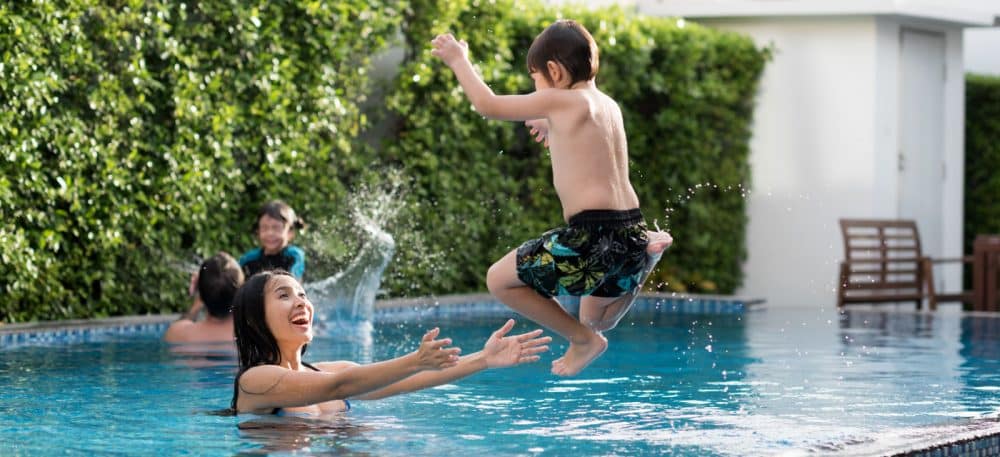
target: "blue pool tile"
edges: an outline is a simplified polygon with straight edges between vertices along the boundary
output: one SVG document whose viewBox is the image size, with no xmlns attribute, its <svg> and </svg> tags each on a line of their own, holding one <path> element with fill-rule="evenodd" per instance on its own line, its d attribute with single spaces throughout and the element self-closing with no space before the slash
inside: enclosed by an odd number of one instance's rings
<svg viewBox="0 0 1000 457">
<path fill-rule="evenodd" d="M 0 333 L 0 346 L 5 348 L 27 344 L 44 344 L 72 342 L 112 336 L 131 336 L 164 331 L 170 322 L 157 322 L 153 323 L 125 323 L 92 327 L 44 328 L 34 328 L 20 331 Z M 515 313 L 505 305 L 495 300 L 479 296 L 464 303 L 453 304 L 439 304 L 435 301 L 409 306 L 400 306 L 376 308 L 374 318 L 376 322 L 402 322 L 423 319 L 435 319 L 447 316 L 510 315 Z M 642 296 L 636 299 L 635 309 L 647 312 L 666 313 L 730 314 L 745 312 L 746 306 L 740 299 L 730 299 L 715 297 L 699 297 L 661 296 Z M 560 297 L 569 311 L 575 312 L 579 302 L 577 297 Z M 454 303 L 454 299 L 450 300 L 441 300 Z"/>
</svg>

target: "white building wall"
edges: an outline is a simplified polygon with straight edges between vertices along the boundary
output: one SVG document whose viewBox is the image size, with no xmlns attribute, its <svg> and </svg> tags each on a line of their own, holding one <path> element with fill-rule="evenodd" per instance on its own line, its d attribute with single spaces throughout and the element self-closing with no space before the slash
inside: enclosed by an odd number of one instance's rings
<svg viewBox="0 0 1000 457">
<path fill-rule="evenodd" d="M 964 180 L 964 74 L 962 50 L 962 28 L 935 22 L 895 17 L 880 17 L 876 19 L 878 40 L 877 51 L 875 112 L 876 116 L 875 158 L 876 180 L 873 198 L 876 202 L 874 217 L 894 217 L 898 215 L 898 159 L 900 135 L 905 133 L 899 131 L 900 117 L 899 88 L 902 76 L 900 72 L 900 36 L 902 28 L 943 34 L 945 41 L 944 113 L 943 142 L 944 179 L 942 201 L 942 219 L 941 234 L 944 245 L 938 250 L 925 248 L 926 254 L 936 257 L 956 258 L 962 256 Z M 935 269 L 939 290 L 956 292 L 961 286 L 961 266 L 956 263 Z M 926 71 L 941 71 L 929 67 Z"/>
<path fill-rule="evenodd" d="M 944 37 L 946 66 L 943 99 L 943 176 L 940 246 L 929 251 L 930 256 L 959 258 L 962 254 L 964 170 L 964 71 L 1000 74 L 1000 28 L 961 29 L 1000 25 L 1000 4 L 995 0 L 712 0 L 619 0 L 622 5 L 634 5 L 639 13 L 657 16 L 685 16 L 703 24 L 750 35 L 760 46 L 771 44 L 776 50 L 773 60 L 767 65 L 758 97 L 751 157 L 753 191 L 747 205 L 750 221 L 747 230 L 748 259 L 744 266 L 745 282 L 739 293 L 766 298 L 772 306 L 822 306 L 834 304 L 839 260 L 845 255 L 837 221 L 840 217 L 895 218 L 900 216 L 899 152 L 901 143 L 900 88 L 901 32 L 903 28 L 935 32 Z M 939 291 L 957 291 L 961 284 L 961 265 L 953 264 L 937 271 Z"/>
<path fill-rule="evenodd" d="M 906 27 L 942 33 L 946 40 L 946 61 L 944 148 L 945 172 L 942 223 L 943 249 L 930 255 L 954 257 L 961 256 L 964 92 L 961 29 L 912 19 L 868 16 L 844 16 L 840 17 L 704 18 L 697 20 L 706 25 L 749 35 L 760 45 L 772 44 L 776 51 L 763 76 L 756 110 L 751 160 L 753 191 L 748 202 L 749 224 L 747 228 L 748 259 L 744 266 L 745 282 L 740 294 L 765 297 L 771 306 L 830 306 L 834 305 L 839 262 L 844 256 L 838 218 L 894 218 L 899 216 L 899 191 L 898 168 L 899 139 L 900 29 Z M 943 290 L 957 290 L 961 280 L 959 266 L 938 271 Z"/>
<path fill-rule="evenodd" d="M 984 74 L 1000 75 L 1000 28 L 975 28 L 964 30 L 964 57 L 966 69 L 969 72 Z"/>
<path fill-rule="evenodd" d="M 738 293 L 766 298 L 770 306 L 833 306 L 839 260 L 844 257 L 837 219 L 842 216 L 873 217 L 895 208 L 894 198 L 881 196 L 893 185 L 877 178 L 877 173 L 895 167 L 876 154 L 876 108 L 880 94 L 876 89 L 877 27 L 874 17 L 804 18 L 778 18 L 700 19 L 706 25 L 749 35 L 760 45 L 774 44 L 775 53 L 762 78 L 755 116 L 751 159 L 753 191 L 748 202 L 749 224 L 747 228 L 748 259 L 744 266 L 745 285 Z"/>
<path fill-rule="evenodd" d="M 872 197 L 875 204 L 871 214 L 859 214 L 847 213 L 844 217 L 866 218 L 879 216 L 890 219 L 899 212 L 898 194 L 900 182 L 898 169 L 900 144 L 900 124 L 898 116 L 900 85 L 900 30 L 898 22 L 884 18 L 876 18 L 876 70 L 875 74 L 876 94 L 870 105 L 875 114 L 875 127 L 876 131 L 874 148 L 875 154 L 874 159 L 875 175 L 881 177 L 875 181 Z"/>
<path fill-rule="evenodd" d="M 965 68 L 963 62 L 963 29 L 956 27 L 945 28 L 947 69 L 945 87 L 945 149 L 944 153 L 945 165 L 945 185 L 943 199 L 943 220 L 944 251 L 940 256 L 954 258 L 963 256 L 965 151 Z M 962 266 L 958 263 L 944 267 L 944 291 L 958 291 L 962 289 Z"/>
</svg>

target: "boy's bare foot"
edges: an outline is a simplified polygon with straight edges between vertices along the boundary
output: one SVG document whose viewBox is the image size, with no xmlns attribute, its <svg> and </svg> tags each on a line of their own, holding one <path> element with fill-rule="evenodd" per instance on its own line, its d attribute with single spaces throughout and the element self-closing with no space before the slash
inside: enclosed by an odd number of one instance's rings
<svg viewBox="0 0 1000 457">
<path fill-rule="evenodd" d="M 552 362 L 552 373 L 561 376 L 575 376 L 606 350 L 608 345 L 607 340 L 604 336 L 599 333 L 593 333 L 590 341 L 582 344 L 575 343 L 571 343 L 566 353 L 560 358 Z"/>
<path fill-rule="evenodd" d="M 651 256 L 659 257 L 665 249 L 671 246 L 673 242 L 673 238 L 668 232 L 660 231 L 647 231 L 647 236 L 649 241 L 647 246 L 646 253 Z"/>
</svg>

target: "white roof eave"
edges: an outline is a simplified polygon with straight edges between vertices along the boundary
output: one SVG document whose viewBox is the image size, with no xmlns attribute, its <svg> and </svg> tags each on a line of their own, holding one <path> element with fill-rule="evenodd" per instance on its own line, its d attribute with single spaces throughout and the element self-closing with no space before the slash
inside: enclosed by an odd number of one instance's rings
<svg viewBox="0 0 1000 457">
<path fill-rule="evenodd" d="M 996 25 L 1000 11 L 997 7 L 985 8 L 961 4 L 966 2 L 959 1 L 903 0 L 637 0 L 636 5 L 639 13 L 656 16 L 674 16 L 692 18 L 801 16 L 891 15 L 912 17 L 963 26 L 988 27 Z"/>
</svg>

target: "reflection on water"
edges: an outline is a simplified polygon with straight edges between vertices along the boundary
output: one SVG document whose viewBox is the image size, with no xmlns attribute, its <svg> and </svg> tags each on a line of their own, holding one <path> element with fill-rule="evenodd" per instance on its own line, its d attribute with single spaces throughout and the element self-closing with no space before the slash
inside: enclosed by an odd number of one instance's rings
<svg viewBox="0 0 1000 457">
<path fill-rule="evenodd" d="M 962 356 L 969 358 L 1000 360 L 1000 345 L 996 344 L 1000 339 L 1000 316 L 978 316 L 962 318 L 961 330 L 962 334 Z"/>
<path fill-rule="evenodd" d="M 1000 415 L 1000 318 L 993 316 L 972 316 L 961 319 L 961 348 L 959 352 L 963 359 L 959 369 L 963 384 L 963 397 L 965 406 L 971 410 L 995 411 Z"/>
<path fill-rule="evenodd" d="M 729 454 L 740 445 L 747 452 L 789 447 L 827 454 L 835 450 L 852 456 L 864 444 L 863 452 L 885 453 L 939 433 L 942 438 L 980 426 L 969 418 L 984 419 L 1000 410 L 993 399 L 985 401 L 985 392 L 968 392 L 972 379 L 983 380 L 983 369 L 996 370 L 997 353 L 987 356 L 992 361 L 972 360 L 964 347 L 997 346 L 997 334 L 984 335 L 980 341 L 970 342 L 962 329 L 969 322 L 957 312 L 919 313 L 882 312 L 877 310 L 851 310 L 839 315 L 834 309 L 775 309 L 746 314 L 749 362 L 745 379 L 730 385 L 730 391 L 738 392 L 743 415 L 723 412 L 711 420 L 717 425 L 742 432 L 718 436 L 719 448 Z M 697 438 L 683 437 L 693 441 L 709 441 L 703 432 Z M 934 423 L 937 431 L 927 428 Z"/>
<path fill-rule="evenodd" d="M 252 419 L 238 423 L 239 434 L 241 438 L 257 443 L 259 447 L 242 451 L 239 455 L 265 455 L 278 452 L 290 452 L 303 451 L 313 455 L 364 456 L 376 455 L 365 451 L 358 451 L 350 449 L 368 441 L 363 437 L 371 428 L 366 426 L 354 424 L 342 414 L 333 416 L 312 418 L 291 416 L 283 417 L 256 416 Z"/>
<path fill-rule="evenodd" d="M 193 368 L 220 367 L 229 367 L 238 365 L 237 350 L 234 343 L 168 343 L 168 348 L 171 354 L 175 356 L 174 363 Z"/>
</svg>

